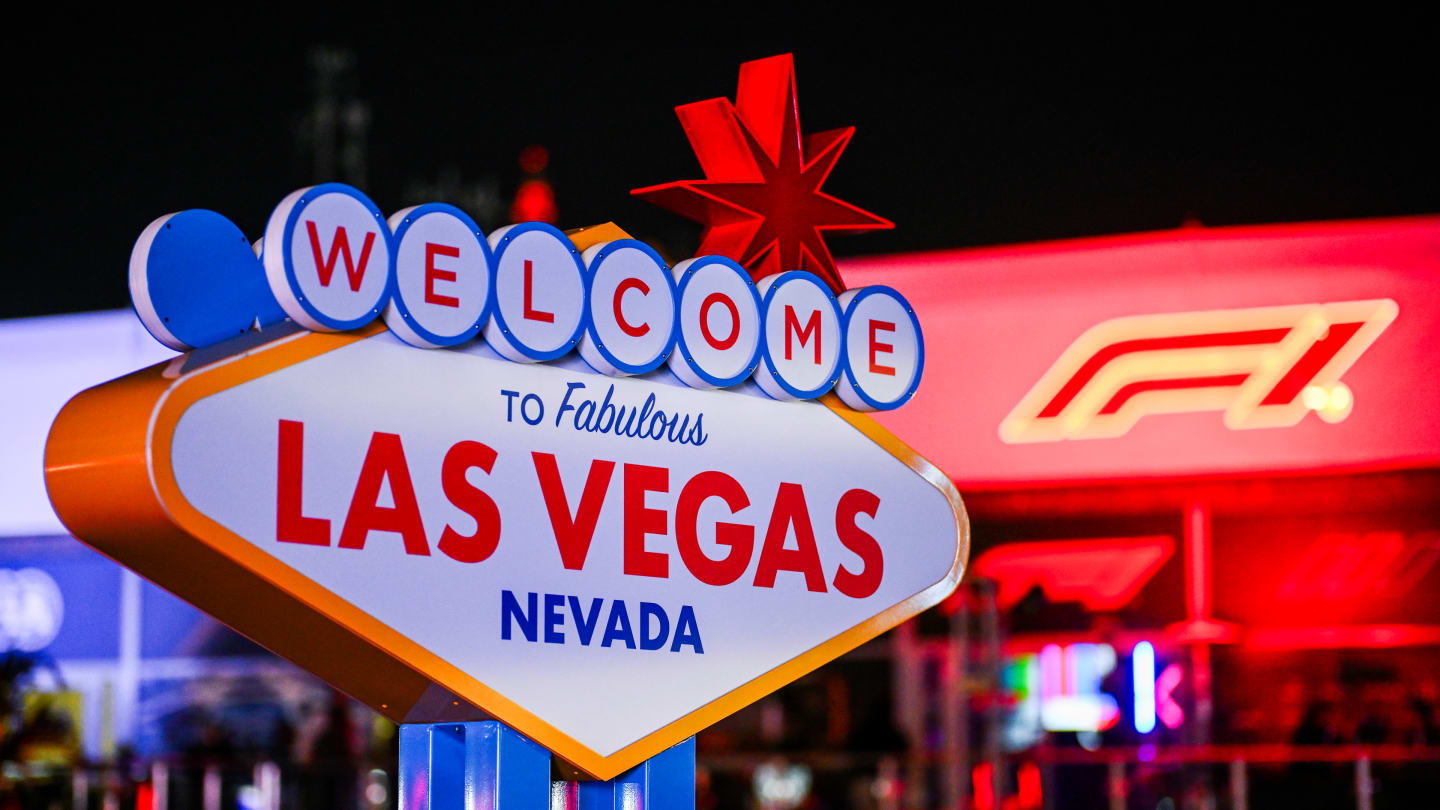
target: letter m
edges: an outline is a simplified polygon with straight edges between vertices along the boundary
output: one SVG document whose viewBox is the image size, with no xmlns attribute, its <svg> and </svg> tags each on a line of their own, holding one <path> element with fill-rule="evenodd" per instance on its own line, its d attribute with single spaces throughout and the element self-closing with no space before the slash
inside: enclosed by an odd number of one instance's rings
<svg viewBox="0 0 1440 810">
<path fill-rule="evenodd" d="M 331 284 L 337 256 L 343 255 L 348 282 L 352 291 L 359 291 L 376 235 L 374 231 L 367 232 L 362 247 L 358 264 L 354 262 L 345 227 L 338 225 L 329 250 L 328 260 L 323 259 L 319 236 L 314 222 L 307 220 L 306 225 L 314 260 L 321 285 L 327 287 Z"/>
<path fill-rule="evenodd" d="M 784 313 L 785 351 L 785 360 L 792 359 L 792 333 L 799 338 L 799 344 L 804 347 L 813 334 L 814 342 L 814 364 L 821 364 L 821 336 L 820 323 L 821 313 L 818 309 L 813 312 L 802 329 L 792 306 L 786 304 Z"/>
</svg>

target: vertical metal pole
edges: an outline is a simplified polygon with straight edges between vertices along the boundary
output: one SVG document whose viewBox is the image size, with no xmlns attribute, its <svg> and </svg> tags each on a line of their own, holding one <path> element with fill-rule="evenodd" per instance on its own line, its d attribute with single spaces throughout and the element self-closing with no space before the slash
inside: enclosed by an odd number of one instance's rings
<svg viewBox="0 0 1440 810">
<path fill-rule="evenodd" d="M 1187 618 L 1192 622 L 1211 620 L 1211 556 L 1212 536 L 1211 511 L 1208 503 L 1196 500 L 1185 507 L 1184 530 Z M 1192 743 L 1197 744 L 1209 743 L 1213 714 L 1213 706 L 1210 645 L 1200 641 L 1191 645 L 1192 670 L 1191 681 L 1195 698 L 1195 721 L 1192 727 Z"/>
<path fill-rule="evenodd" d="M 896 725 L 905 736 L 908 748 L 905 774 L 903 806 L 908 807 L 925 807 L 924 735 L 923 668 L 914 622 L 905 622 L 891 632 L 892 687 L 895 691 L 894 718 Z"/>
<path fill-rule="evenodd" d="M 82 766 L 75 769 L 72 773 L 71 781 L 72 799 L 72 810 L 88 810 L 88 775 Z"/>
<path fill-rule="evenodd" d="M 947 772 L 954 788 L 954 795 L 947 804 L 952 807 L 966 807 L 969 797 L 970 780 L 969 709 L 969 589 L 963 587 L 957 593 L 957 609 L 951 620 L 951 643 L 955 676 L 947 692 L 946 719 L 950 733 L 948 742 L 954 761 L 947 764 Z"/>
<path fill-rule="evenodd" d="M 280 769 L 274 762 L 265 761 L 256 764 L 253 769 L 252 782 L 259 793 L 262 810 L 280 810 Z"/>
<path fill-rule="evenodd" d="M 695 750 L 693 737 L 655 756 L 611 781 L 551 782 L 551 753 L 498 721 L 400 725 L 399 804 L 401 810 L 535 810 L 548 807 L 563 810 L 692 810 L 695 806 Z"/>
<path fill-rule="evenodd" d="M 1127 801 L 1125 779 L 1125 764 L 1122 760 L 1111 759 L 1107 767 L 1107 787 L 1108 803 L 1110 810 L 1126 810 Z"/>
<path fill-rule="evenodd" d="M 1231 807 L 1235 810 L 1248 810 L 1248 781 L 1246 764 L 1244 760 L 1236 759 L 1229 762 L 1229 777 L 1231 800 Z"/>
<path fill-rule="evenodd" d="M 1371 761 L 1368 755 L 1362 755 L 1355 761 L 1356 810 L 1373 810 L 1373 783 L 1371 765 Z"/>
<path fill-rule="evenodd" d="M 134 741 L 136 717 L 139 698 L 141 660 L 142 584 L 139 576 L 128 569 L 121 569 L 121 593 L 119 617 L 119 652 L 116 672 L 114 696 L 113 743 L 120 746 Z"/>
<path fill-rule="evenodd" d="M 1001 682 L 1003 665 L 999 625 L 999 617 L 995 584 L 991 581 L 980 580 L 976 584 L 978 593 L 981 599 L 982 627 L 986 658 L 986 683 L 991 690 L 998 690 Z M 999 700 L 990 700 L 987 705 L 985 738 L 983 742 L 985 759 L 989 766 L 996 808 L 1003 805 L 1004 795 L 1003 762 L 1000 742 L 1001 722 L 1001 708 Z"/>
<path fill-rule="evenodd" d="M 156 761 L 151 764 L 150 771 L 152 790 L 152 810 L 168 810 L 168 767 L 165 763 Z"/>
<path fill-rule="evenodd" d="M 222 777 L 219 766 L 215 764 L 207 764 L 203 770 L 202 783 L 202 810 L 220 810 L 222 798 Z"/>
</svg>

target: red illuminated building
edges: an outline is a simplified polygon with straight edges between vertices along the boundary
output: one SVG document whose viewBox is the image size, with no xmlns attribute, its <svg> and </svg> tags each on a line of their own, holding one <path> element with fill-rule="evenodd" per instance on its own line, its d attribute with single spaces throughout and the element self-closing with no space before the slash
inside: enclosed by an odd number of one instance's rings
<svg viewBox="0 0 1440 810">
<path fill-rule="evenodd" d="M 878 417 L 890 430 L 924 450 L 960 486 L 972 516 L 974 544 L 967 580 L 991 583 L 998 690 L 1005 705 L 1001 760 L 979 756 L 969 784 L 947 786 L 980 806 L 1041 806 L 1037 762 L 1116 763 L 1098 786 L 1113 795 L 1145 788 L 1136 763 L 1170 761 L 1220 769 L 1212 780 L 1262 799 L 1267 778 L 1293 786 L 1292 758 L 1328 758 L 1343 764 L 1342 795 L 1375 789 L 1376 772 L 1396 785 L 1402 761 L 1434 759 L 1440 684 L 1434 664 L 1440 639 L 1440 418 L 1440 390 L 1432 348 L 1440 334 L 1440 218 L 1173 231 L 1048 244 L 874 258 L 841 265 L 850 285 L 886 283 L 908 292 L 927 331 L 927 379 L 910 405 Z M 948 605 L 970 628 L 960 664 L 938 661 L 924 630 L 901 632 L 896 654 L 940 668 L 940 679 L 984 676 L 984 624 L 973 614 L 986 603 L 973 590 Z M 906 733 L 942 750 L 988 743 L 945 717 L 945 701 L 927 722 L 923 664 L 897 688 L 910 694 Z M 1292 743 L 1323 743 L 1298 755 Z"/>
</svg>

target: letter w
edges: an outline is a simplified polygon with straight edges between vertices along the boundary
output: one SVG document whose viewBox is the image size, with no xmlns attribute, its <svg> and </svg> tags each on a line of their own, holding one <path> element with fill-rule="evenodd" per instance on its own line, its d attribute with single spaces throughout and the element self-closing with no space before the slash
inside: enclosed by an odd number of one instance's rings
<svg viewBox="0 0 1440 810">
<path fill-rule="evenodd" d="M 375 232 L 367 232 L 363 243 L 358 266 L 353 261 L 345 227 L 338 226 L 330 248 L 328 260 L 322 259 L 322 252 L 315 222 L 306 220 L 306 226 L 321 286 L 329 287 L 333 276 L 337 255 L 343 254 L 348 282 L 352 291 L 359 291 L 375 238 Z"/>
</svg>

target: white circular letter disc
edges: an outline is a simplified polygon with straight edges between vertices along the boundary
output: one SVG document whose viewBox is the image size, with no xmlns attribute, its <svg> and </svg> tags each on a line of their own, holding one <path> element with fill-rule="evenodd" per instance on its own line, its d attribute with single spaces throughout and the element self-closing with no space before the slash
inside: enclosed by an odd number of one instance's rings
<svg viewBox="0 0 1440 810">
<path fill-rule="evenodd" d="M 867 411 L 895 409 L 908 401 L 917 389 L 923 369 L 924 357 L 923 339 L 918 321 L 909 302 L 896 291 L 887 286 L 871 286 L 844 292 L 837 300 L 844 312 L 845 346 L 844 374 L 837 386 L 837 395 L 852 409 Z"/>
<path fill-rule="evenodd" d="M 609 375 L 631 375 L 647 373 L 663 364 L 675 345 L 677 296 L 674 281 L 666 264 L 652 248 L 634 239 L 622 239 L 591 246 L 581 256 L 589 268 L 590 293 L 586 331 L 580 342 L 581 357 L 596 371 Z"/>
<path fill-rule="evenodd" d="M 492 313 L 484 331 L 485 339 L 497 353 L 515 362 L 538 362 L 557 359 L 575 347 L 584 326 L 587 291 L 585 271 L 577 250 L 566 235 L 553 226 L 537 222 L 528 222 L 497 229 L 489 238 L 495 271 Z"/>
<path fill-rule="evenodd" d="M 386 325 L 406 342 L 424 349 L 458 345 L 476 336 L 489 314 L 492 284 L 490 248 L 478 226 L 462 210 L 443 203 L 433 203 L 401 210 L 390 217 L 389 224 L 394 234 L 395 252 L 394 293 L 384 313 Z"/>
<path fill-rule="evenodd" d="M 273 211 L 265 229 L 262 260 L 272 292 L 288 316 L 308 329 L 341 332 L 363 326 L 378 316 L 391 295 L 391 233 L 378 208 L 361 192 L 344 184 L 328 183 L 293 191 Z"/>
<path fill-rule="evenodd" d="M 763 326 L 762 360 L 755 373 L 755 381 L 767 395 L 780 400 L 815 399 L 836 385 L 843 353 L 843 334 L 836 300 L 824 282 L 817 275 L 804 271 L 789 271 L 762 279 L 758 286 L 762 299 Z"/>
<path fill-rule="evenodd" d="M 675 266 L 674 275 L 678 283 L 679 305 L 677 344 L 668 361 L 669 369 L 684 383 L 693 388 L 728 387 L 739 383 L 754 371 L 760 350 L 760 300 L 754 284 L 744 269 L 731 259 L 720 256 L 705 256 L 684 261 Z"/>
</svg>

